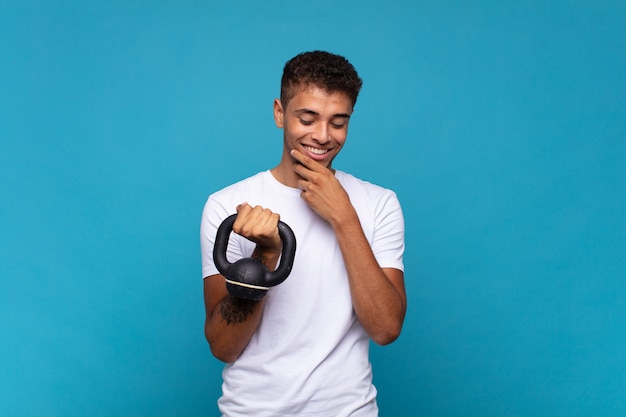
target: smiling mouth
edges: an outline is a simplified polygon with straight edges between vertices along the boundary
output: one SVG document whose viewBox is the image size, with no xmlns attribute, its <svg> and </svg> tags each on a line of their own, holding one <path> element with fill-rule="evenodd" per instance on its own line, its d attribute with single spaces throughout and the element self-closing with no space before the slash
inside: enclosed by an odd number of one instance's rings
<svg viewBox="0 0 626 417">
<path fill-rule="evenodd" d="M 309 146 L 305 145 L 303 145 L 304 149 L 308 152 L 312 154 L 320 156 L 325 154 L 329 152 L 329 150 L 327 149 L 322 149 Z"/>
</svg>

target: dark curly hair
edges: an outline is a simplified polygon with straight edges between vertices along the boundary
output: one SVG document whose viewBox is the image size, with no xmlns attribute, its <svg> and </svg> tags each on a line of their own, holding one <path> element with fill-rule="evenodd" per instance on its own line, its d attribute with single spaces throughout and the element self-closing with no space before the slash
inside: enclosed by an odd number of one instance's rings
<svg viewBox="0 0 626 417">
<path fill-rule="evenodd" d="M 313 85 L 330 93 L 337 92 L 343 92 L 351 99 L 353 108 L 356 103 L 362 84 L 362 80 L 358 75 L 354 67 L 349 63 L 347 59 L 341 56 L 322 51 L 313 51 L 299 54 L 285 64 L 281 81 L 281 90 L 280 97 L 282 104 L 286 107 L 289 100 L 295 96 L 299 87 Z"/>
</svg>

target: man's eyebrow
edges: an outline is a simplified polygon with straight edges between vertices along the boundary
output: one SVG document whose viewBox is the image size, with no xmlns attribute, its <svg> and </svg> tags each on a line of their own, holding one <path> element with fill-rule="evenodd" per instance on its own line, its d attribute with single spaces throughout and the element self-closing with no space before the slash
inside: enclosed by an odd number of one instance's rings
<svg viewBox="0 0 626 417">
<path fill-rule="evenodd" d="M 298 109 L 293 112 L 297 114 L 297 115 L 304 114 L 308 114 L 316 116 L 319 116 L 319 113 L 313 110 L 312 110 L 305 108 L 301 108 L 303 109 Z M 350 119 L 351 115 L 347 113 L 339 113 L 333 115 L 333 118 L 338 118 L 336 117 Z"/>
<path fill-rule="evenodd" d="M 299 115 L 300 114 L 320 115 L 319 114 L 319 113 L 309 109 L 303 108 L 302 109 L 298 109 L 293 112 Z"/>
</svg>

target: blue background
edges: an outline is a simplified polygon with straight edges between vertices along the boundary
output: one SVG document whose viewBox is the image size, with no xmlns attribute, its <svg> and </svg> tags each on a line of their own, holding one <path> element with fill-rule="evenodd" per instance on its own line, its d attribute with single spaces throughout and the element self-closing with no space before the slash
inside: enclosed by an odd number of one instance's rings
<svg viewBox="0 0 626 417">
<path fill-rule="evenodd" d="M 403 334 L 392 346 L 371 348 L 382 416 L 624 416 L 626 409 L 626 4 L 622 1 L 418 1 L 255 2 L 147 1 L 0 1 L 0 416 L 217 416 L 221 364 L 212 357 L 203 336 L 203 309 L 198 230 L 201 211 L 208 194 L 234 181 L 277 164 L 281 150 L 281 131 L 273 126 L 272 107 L 284 61 L 303 50 L 324 49 L 347 56 L 365 80 L 347 143 L 335 166 L 397 191 L 404 207 L 407 229 L 406 278 L 409 306 Z"/>
</svg>

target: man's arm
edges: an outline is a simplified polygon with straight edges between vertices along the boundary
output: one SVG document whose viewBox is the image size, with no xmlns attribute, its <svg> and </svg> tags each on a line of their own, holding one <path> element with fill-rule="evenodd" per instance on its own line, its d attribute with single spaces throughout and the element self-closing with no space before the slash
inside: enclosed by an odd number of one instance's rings
<svg viewBox="0 0 626 417">
<path fill-rule="evenodd" d="M 214 275 L 204 278 L 204 297 L 206 313 L 205 328 L 205 336 L 215 357 L 224 362 L 231 363 L 235 361 L 247 345 L 259 324 L 263 307 L 263 300 L 254 301 L 235 298 L 228 295 L 223 275 Z"/>
<path fill-rule="evenodd" d="M 291 155 L 300 162 L 294 169 L 302 179 L 299 182 L 299 188 L 303 191 L 301 195 L 308 205 L 329 223 L 335 232 L 346 267 L 354 309 L 360 322 L 370 337 L 378 344 L 387 344 L 393 342 L 400 334 L 406 311 L 406 296 L 403 272 L 396 269 L 380 267 L 365 236 L 357 214 L 346 192 L 330 170 L 295 149 Z"/>
<path fill-rule="evenodd" d="M 351 294 L 356 315 L 367 332 L 374 342 L 383 345 L 393 342 L 400 334 L 406 311 L 406 295 L 404 285 L 403 272 L 397 269 L 380 267 L 363 232 L 361 225 L 356 214 L 354 218 L 347 217 L 333 224 L 333 228 L 337 237 L 348 275 Z"/>
<path fill-rule="evenodd" d="M 204 277 L 204 297 L 206 314 L 205 325 L 205 336 L 215 357 L 220 360 L 229 363 L 234 362 L 246 347 L 259 325 L 264 305 L 263 299 L 257 301 L 245 300 L 230 296 L 226 288 L 224 277 L 220 274 Z M 256 243 L 256 248 L 252 256 L 258 258 L 271 270 L 275 269 L 282 250 L 282 243 L 278 234 L 277 224 L 279 219 L 279 215 L 260 207 L 252 207 L 245 203 L 237 207 L 238 216 L 233 226 L 233 231 Z"/>
</svg>

